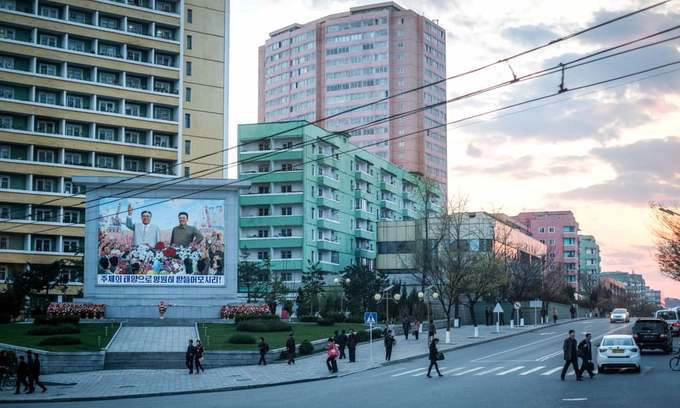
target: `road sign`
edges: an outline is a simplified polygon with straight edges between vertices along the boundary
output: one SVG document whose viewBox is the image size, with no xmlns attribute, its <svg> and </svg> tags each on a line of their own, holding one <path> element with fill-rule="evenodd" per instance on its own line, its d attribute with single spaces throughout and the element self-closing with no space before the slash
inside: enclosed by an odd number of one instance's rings
<svg viewBox="0 0 680 408">
<path fill-rule="evenodd" d="M 364 315 L 364 324 L 367 325 L 372 325 L 370 326 L 377 324 L 378 320 L 378 316 L 377 312 L 365 312 Z"/>
<path fill-rule="evenodd" d="M 504 313 L 504 311 L 500 303 L 497 303 L 493 311 L 493 313 Z"/>
<path fill-rule="evenodd" d="M 513 306 L 514 306 L 514 309 L 519 310 L 521 307 L 521 303 L 519 302 L 515 302 Z"/>
<path fill-rule="evenodd" d="M 542 300 L 531 300 L 530 303 L 529 307 L 532 308 L 541 308 L 543 307 L 542 302 Z"/>
</svg>

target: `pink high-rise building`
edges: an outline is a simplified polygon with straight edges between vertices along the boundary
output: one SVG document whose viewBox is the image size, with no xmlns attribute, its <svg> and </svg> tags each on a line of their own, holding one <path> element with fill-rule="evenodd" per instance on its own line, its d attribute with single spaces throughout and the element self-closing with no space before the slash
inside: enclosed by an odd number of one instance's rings
<svg viewBox="0 0 680 408">
<path fill-rule="evenodd" d="M 578 236 L 579 226 L 572 211 L 544 211 L 542 212 L 523 212 L 510 218 L 525 225 L 532 236 L 547 245 L 548 255 L 548 261 L 552 267 L 560 267 L 563 272 L 565 280 L 569 283 L 578 291 L 579 287 L 579 253 Z"/>
<path fill-rule="evenodd" d="M 391 2 L 352 8 L 347 12 L 330 15 L 305 24 L 293 24 L 271 33 L 269 39 L 259 49 L 259 122 L 304 119 L 312 122 L 390 96 L 395 96 L 379 103 L 322 121 L 318 125 L 332 131 L 351 131 L 351 142 L 404 168 L 430 177 L 440 182 L 445 191 L 447 178 L 446 127 L 422 131 L 446 123 L 446 105 L 441 105 L 402 118 L 366 125 L 374 121 L 446 100 L 446 82 L 440 83 L 398 96 L 402 92 L 442 80 L 446 77 L 446 33 L 437 23 Z"/>
</svg>

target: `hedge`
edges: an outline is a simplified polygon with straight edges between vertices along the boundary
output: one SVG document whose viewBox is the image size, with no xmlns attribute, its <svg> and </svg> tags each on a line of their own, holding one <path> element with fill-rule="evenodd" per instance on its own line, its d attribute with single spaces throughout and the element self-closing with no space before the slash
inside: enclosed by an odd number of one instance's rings
<svg viewBox="0 0 680 408">
<path fill-rule="evenodd" d="M 298 349 L 300 355 L 308 355 L 313 353 L 314 352 L 314 348 L 310 340 L 306 339 L 304 340 L 303 340 Z"/>
<path fill-rule="evenodd" d="M 237 314 L 234 318 L 236 324 L 237 324 L 243 321 L 254 320 L 280 320 L 279 316 L 272 314 Z"/>
<path fill-rule="evenodd" d="M 337 323 L 342 323 L 346 321 L 346 316 L 342 313 L 328 313 L 323 316 L 326 319 L 330 319 Z M 364 321 L 360 322 L 363 323 L 363 322 Z"/>
<path fill-rule="evenodd" d="M 80 337 L 70 336 L 52 336 L 44 339 L 39 342 L 39 345 L 73 345 L 82 344 Z"/>
<path fill-rule="evenodd" d="M 227 341 L 228 343 L 235 344 L 256 344 L 256 340 L 255 337 L 249 335 L 239 333 L 232 335 Z"/>
<path fill-rule="evenodd" d="M 47 325 L 37 326 L 30 328 L 27 332 L 28 335 L 37 336 L 46 336 L 65 334 L 76 334 L 80 333 L 80 329 L 78 326 L 70 324 L 66 324 L 62 325 Z"/>
<path fill-rule="evenodd" d="M 75 315 L 63 316 L 53 316 L 39 315 L 35 315 L 33 319 L 33 324 L 38 326 L 53 325 L 63 325 L 65 324 L 78 325 L 80 321 L 80 316 Z"/>
<path fill-rule="evenodd" d="M 317 324 L 321 326 L 332 326 L 336 323 L 335 322 L 333 319 L 327 318 L 323 318 L 318 320 L 317 319 Z"/>
<path fill-rule="evenodd" d="M 298 321 L 304 323 L 315 323 L 318 321 L 318 317 L 314 316 L 299 316 Z"/>
<path fill-rule="evenodd" d="M 278 320 L 249 320 L 240 322 L 236 326 L 236 331 L 257 332 L 268 332 L 291 331 L 292 329 L 289 323 Z"/>
<path fill-rule="evenodd" d="M 361 331 L 357 332 L 357 340 L 360 342 L 364 342 L 369 341 L 369 333 L 366 329 Z M 372 338 L 375 339 L 380 338 L 384 335 L 382 330 L 378 328 L 374 328 L 373 330 L 373 334 Z"/>
</svg>

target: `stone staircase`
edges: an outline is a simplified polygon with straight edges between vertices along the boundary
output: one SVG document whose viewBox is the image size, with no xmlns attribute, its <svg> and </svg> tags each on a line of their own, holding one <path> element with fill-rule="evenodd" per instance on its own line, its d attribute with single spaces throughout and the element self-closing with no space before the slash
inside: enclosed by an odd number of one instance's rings
<svg viewBox="0 0 680 408">
<path fill-rule="evenodd" d="M 105 361 L 104 368 L 107 370 L 140 369 L 181 369 L 185 368 L 185 352 L 107 352 L 105 356 Z"/>
</svg>

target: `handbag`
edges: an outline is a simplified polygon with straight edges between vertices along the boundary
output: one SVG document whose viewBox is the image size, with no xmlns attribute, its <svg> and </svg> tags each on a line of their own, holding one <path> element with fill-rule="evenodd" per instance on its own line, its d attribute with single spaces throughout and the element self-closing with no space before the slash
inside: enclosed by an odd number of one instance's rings
<svg viewBox="0 0 680 408">
<path fill-rule="evenodd" d="M 445 357 L 443 353 L 442 352 L 438 352 L 436 356 L 436 360 L 439 361 L 441 361 L 445 359 Z"/>
<path fill-rule="evenodd" d="M 199 359 L 199 361 L 202 365 L 204 361 L 204 357 L 202 355 Z"/>
</svg>

